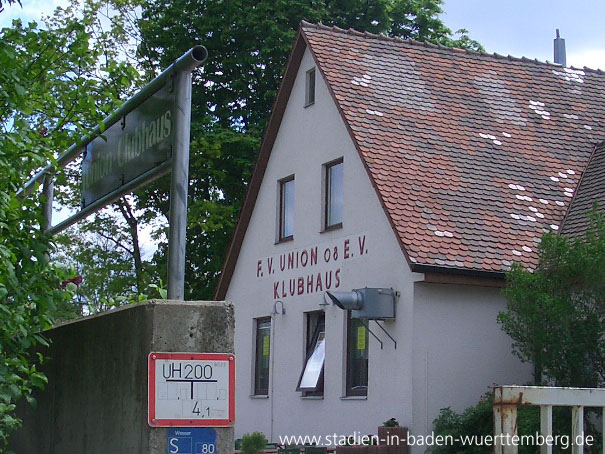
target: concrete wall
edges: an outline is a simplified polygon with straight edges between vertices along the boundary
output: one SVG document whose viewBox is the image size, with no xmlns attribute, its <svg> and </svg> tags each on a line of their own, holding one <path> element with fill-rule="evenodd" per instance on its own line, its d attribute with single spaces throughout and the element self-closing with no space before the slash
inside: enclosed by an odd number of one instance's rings
<svg viewBox="0 0 605 454">
<path fill-rule="evenodd" d="M 226 299 L 234 302 L 236 317 L 236 351 L 238 355 L 238 381 L 236 437 L 252 431 L 261 431 L 273 441 L 279 441 L 279 435 L 306 434 L 313 435 L 363 433 L 375 433 L 377 426 L 391 417 L 397 417 L 404 426 L 412 424 L 412 301 L 414 276 L 410 271 L 375 191 L 320 73 L 316 71 L 316 93 L 314 105 L 304 108 L 305 72 L 316 64 L 307 50 L 304 56 L 264 178 Z M 340 290 L 364 287 L 393 287 L 402 293 L 397 308 L 397 322 L 386 322 L 385 327 L 398 341 L 397 350 L 383 333 L 384 350 L 369 336 L 369 389 L 367 398 L 345 397 L 345 313 L 333 305 L 325 308 L 326 334 L 326 355 L 323 399 L 305 398 L 295 390 L 305 359 L 305 312 L 323 309 L 324 291 L 275 298 L 274 283 L 296 278 L 339 270 Z M 253 397 L 254 318 L 271 316 L 276 298 L 283 301 L 287 313 L 272 316 L 272 365 L 269 397 Z M 342 229 L 322 232 L 322 180 L 323 164 L 343 157 L 344 185 L 344 216 Z M 294 241 L 276 244 L 278 180 L 295 174 Z M 278 268 L 281 254 L 304 251 L 318 246 L 320 257 L 318 265 L 282 271 Z M 325 249 L 337 246 L 340 257 L 327 263 L 321 257 Z M 353 258 L 343 258 L 344 242 L 348 239 Z M 359 254 L 359 238 L 365 238 L 367 253 Z M 276 271 L 269 273 L 267 262 L 271 257 Z M 261 259 L 262 277 L 256 272 Z"/>
<path fill-rule="evenodd" d="M 232 305 L 220 302 L 197 302 L 153 301 L 116 310 L 59 326 L 45 333 L 53 343 L 44 354 L 49 359 L 43 369 L 50 380 L 46 390 L 37 394 L 37 408 L 26 407 L 19 409 L 25 425 L 12 437 L 12 449 L 17 453 L 100 453 L 166 453 L 167 429 L 149 427 L 147 423 L 147 357 L 150 352 L 233 352 L 233 336 L 234 322 Z M 232 452 L 219 448 L 232 447 L 233 428 L 217 429 L 217 446 L 219 453 Z"/>
</svg>

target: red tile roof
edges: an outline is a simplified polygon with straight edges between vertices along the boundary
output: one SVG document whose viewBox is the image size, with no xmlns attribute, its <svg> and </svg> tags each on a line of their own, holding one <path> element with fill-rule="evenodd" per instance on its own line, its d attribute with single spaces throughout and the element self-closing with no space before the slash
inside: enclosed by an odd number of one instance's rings
<svg viewBox="0 0 605 454">
<path fill-rule="evenodd" d="M 605 73 L 588 69 L 573 69 L 531 60 L 484 54 L 367 34 L 303 22 L 282 81 L 240 217 L 223 269 L 215 297 L 221 300 L 225 297 L 269 159 L 305 48 L 309 46 L 336 102 L 412 269 L 416 271 L 440 271 L 500 277 L 514 260 L 532 268 L 537 264 L 536 245 L 543 233 L 560 227 L 582 174 L 597 143 L 605 139 Z"/>
<path fill-rule="evenodd" d="M 536 244 L 545 230 L 558 230 L 595 144 L 605 138 L 605 75 L 600 71 L 572 69 L 530 60 L 482 54 L 303 23 L 302 31 L 335 98 L 413 269 L 422 270 L 422 265 L 472 271 L 502 273 L 514 260 L 533 268 L 537 262 Z"/>
<path fill-rule="evenodd" d="M 605 209 L 605 141 L 596 147 L 587 167 L 583 174 L 577 190 L 572 201 L 562 228 L 562 233 L 573 238 L 584 236 L 589 226 L 589 220 L 587 214 L 593 207 L 593 203 L 597 202 L 601 212 Z"/>
</svg>

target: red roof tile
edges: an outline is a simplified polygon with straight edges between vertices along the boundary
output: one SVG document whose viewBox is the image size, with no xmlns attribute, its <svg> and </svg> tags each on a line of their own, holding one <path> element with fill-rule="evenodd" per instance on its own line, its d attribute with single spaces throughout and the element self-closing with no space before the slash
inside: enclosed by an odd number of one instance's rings
<svg viewBox="0 0 605 454">
<path fill-rule="evenodd" d="M 599 71 L 572 69 L 525 59 L 516 59 L 457 50 L 304 23 L 302 31 L 335 98 L 412 267 L 421 270 L 423 265 L 474 271 L 502 273 L 514 260 L 533 268 L 537 262 L 536 244 L 545 231 L 559 229 L 595 144 L 605 138 L 605 74 Z"/>
</svg>

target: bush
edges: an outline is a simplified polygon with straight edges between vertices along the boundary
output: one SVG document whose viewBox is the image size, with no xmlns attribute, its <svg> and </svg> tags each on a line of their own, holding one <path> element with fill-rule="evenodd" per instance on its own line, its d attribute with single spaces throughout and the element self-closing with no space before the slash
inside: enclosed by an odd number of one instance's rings
<svg viewBox="0 0 605 454">
<path fill-rule="evenodd" d="M 267 440 L 264 434 L 260 432 L 251 432 L 253 433 L 246 434 L 242 437 L 241 450 L 242 454 L 259 454 L 263 452 L 267 443 Z"/>
<path fill-rule="evenodd" d="M 493 450 L 493 445 L 462 445 L 459 440 L 463 437 L 469 437 L 476 436 L 476 439 L 484 439 L 488 435 L 494 436 L 493 403 L 493 393 L 487 392 L 476 405 L 468 408 L 459 414 L 448 408 L 443 408 L 434 423 L 435 436 L 450 436 L 456 441 L 453 445 L 433 446 L 429 452 L 436 454 L 491 454 Z M 519 406 L 518 411 L 518 435 L 534 435 L 540 428 L 539 406 Z M 535 453 L 539 449 L 535 446 L 519 446 L 519 454 Z"/>
<path fill-rule="evenodd" d="M 539 245 L 539 264 L 532 273 L 519 264 L 513 264 L 507 275 L 507 286 L 502 290 L 507 303 L 507 310 L 498 314 L 498 320 L 504 330 L 513 340 L 513 352 L 522 360 L 534 364 L 536 384 L 546 379 L 556 386 L 591 387 L 605 387 L 605 321 L 603 315 L 605 311 L 605 215 L 597 204 L 588 214 L 589 220 L 588 230 L 584 237 L 571 239 L 566 236 L 551 232 L 544 234 Z"/>
<path fill-rule="evenodd" d="M 383 423 L 383 427 L 398 427 L 399 425 L 399 423 L 397 419 L 395 418 L 390 418 L 390 419 L 386 421 Z"/>
</svg>

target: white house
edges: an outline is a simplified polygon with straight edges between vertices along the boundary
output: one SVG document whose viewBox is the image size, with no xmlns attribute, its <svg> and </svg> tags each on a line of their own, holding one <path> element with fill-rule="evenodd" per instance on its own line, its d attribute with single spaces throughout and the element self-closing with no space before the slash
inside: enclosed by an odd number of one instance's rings
<svg viewBox="0 0 605 454">
<path fill-rule="evenodd" d="M 506 271 L 514 260 L 533 268 L 537 262 L 536 245 L 544 231 L 560 229 L 582 175 L 597 144 L 605 138 L 605 75 L 599 71 L 571 69 L 530 60 L 477 53 L 303 23 L 297 36 L 216 296 L 235 302 L 237 372 L 236 437 L 259 430 L 276 443 L 285 435 L 373 434 L 382 422 L 394 416 L 415 434 L 428 434 L 440 409 L 449 406 L 458 411 L 475 403 L 494 384 L 522 384 L 531 380 L 532 369 L 511 354 L 511 341 L 500 329 L 495 316 L 506 307 L 500 292 Z M 325 292 L 367 288 L 392 289 L 396 292 L 395 319 L 359 321 L 326 299 Z"/>
</svg>

